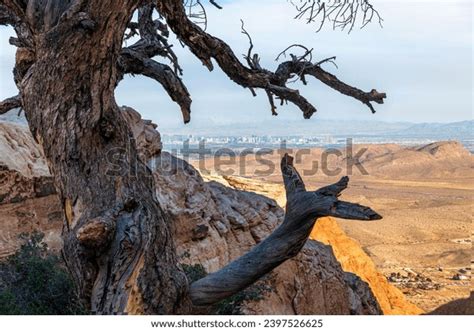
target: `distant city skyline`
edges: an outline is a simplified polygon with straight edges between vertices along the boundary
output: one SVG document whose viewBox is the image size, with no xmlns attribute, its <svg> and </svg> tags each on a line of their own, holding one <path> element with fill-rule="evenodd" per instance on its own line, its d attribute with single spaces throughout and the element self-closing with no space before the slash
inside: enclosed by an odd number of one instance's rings
<svg viewBox="0 0 474 331">
<path fill-rule="evenodd" d="M 285 125 L 275 126 L 271 129 L 267 126 L 256 124 L 250 127 L 236 124 L 218 127 L 209 127 L 204 130 L 161 130 L 161 141 L 165 150 L 178 152 L 189 148 L 185 146 L 194 146 L 190 149 L 196 152 L 196 145 L 199 151 L 214 150 L 221 148 L 239 149 L 246 148 L 263 148 L 278 149 L 284 146 L 300 148 L 305 147 L 332 147 L 350 144 L 381 144 L 421 145 L 441 141 L 458 141 L 473 153 L 474 149 L 474 120 L 444 124 L 432 123 L 411 124 L 407 122 L 391 123 L 387 122 L 345 121 L 319 120 L 312 125 L 308 122 L 292 121 L 286 121 Z M 309 123 L 303 125 L 299 123 Z"/>
<path fill-rule="evenodd" d="M 349 84 L 368 90 L 375 88 L 388 94 L 386 105 L 376 105 L 377 114 L 373 115 L 360 102 L 344 96 L 309 78 L 309 85 L 293 84 L 319 109 L 310 121 L 314 122 L 320 119 L 340 119 L 395 122 L 452 122 L 472 119 L 472 76 L 473 72 L 472 55 L 472 3 L 468 1 L 400 1 L 372 0 L 373 4 L 380 12 L 384 19 L 384 29 L 374 23 L 364 29 L 355 29 L 351 34 L 326 28 L 315 34 L 316 26 L 293 20 L 295 13 L 291 5 L 285 0 L 270 0 L 260 1 L 241 0 L 237 1 L 220 1 L 224 6 L 223 10 L 208 8 L 210 33 L 228 42 L 239 57 L 248 50 L 248 39 L 240 33 L 240 19 L 245 20 L 245 27 L 252 36 L 255 46 L 254 51 L 261 55 L 263 67 L 274 70 L 277 65 L 273 60 L 280 51 L 292 43 L 301 43 L 313 48 L 316 59 L 336 55 L 339 69 L 327 64 L 325 68 Z M 259 97 L 253 98 L 249 92 L 231 82 L 217 66 L 211 73 L 187 50 L 174 41 L 175 49 L 184 70 L 183 80 L 188 87 L 193 99 L 191 128 L 200 128 L 212 123 L 218 125 L 261 122 L 271 125 L 302 119 L 302 113 L 293 105 L 278 107 L 279 116 L 273 118 L 264 91 L 257 91 Z M 126 78 L 117 89 L 117 104 L 134 107 L 144 118 L 151 119 L 163 129 L 183 126 L 179 107 L 171 101 L 159 84 L 146 78 L 137 76 Z M 11 73 L 14 63 L 14 47 L 8 45 L 8 39 L 13 33 L 10 28 L 0 27 L 0 40 L 2 47 L 0 54 L 0 98 L 4 99 L 17 93 Z"/>
</svg>

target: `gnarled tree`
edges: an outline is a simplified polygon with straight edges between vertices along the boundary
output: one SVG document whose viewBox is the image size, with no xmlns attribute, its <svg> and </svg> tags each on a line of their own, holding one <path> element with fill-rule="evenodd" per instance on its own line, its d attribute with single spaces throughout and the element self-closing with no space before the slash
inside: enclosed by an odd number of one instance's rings
<svg viewBox="0 0 474 331">
<path fill-rule="evenodd" d="M 99 313 L 124 313 L 132 301 L 139 301 L 145 313 L 173 314 L 191 312 L 193 307 L 210 305 L 239 291 L 299 252 L 317 218 L 328 215 L 350 219 L 373 220 L 381 217 L 369 208 L 338 200 L 339 193 L 347 187 L 348 179 L 313 192 L 307 191 L 289 156 L 282 158 L 282 169 L 287 195 L 286 218 L 278 229 L 248 253 L 217 272 L 191 284 L 178 265 L 169 222 L 154 196 L 154 188 L 150 171 L 140 159 L 130 129 L 114 99 L 114 89 L 126 73 L 145 75 L 159 82 L 180 108 L 185 122 L 190 121 L 191 98 L 180 77 L 182 70 L 168 40 L 170 29 L 183 44 L 211 70 L 215 61 L 231 80 L 255 93 L 259 88 L 268 95 L 272 111 L 276 115 L 274 98 L 293 103 L 300 108 L 305 118 L 310 118 L 317 109 L 298 91 L 287 87 L 288 80 L 296 78 L 306 83 L 306 77 L 311 76 L 330 87 L 365 104 L 373 111 L 372 103 L 382 103 L 386 95 L 373 90 L 366 92 L 344 83 L 321 67 L 327 60 L 313 62 L 310 49 L 280 64 L 274 72 L 261 67 L 258 55 L 252 53 L 252 40 L 244 65 L 225 42 L 207 33 L 199 24 L 206 21 L 203 11 L 193 12 L 201 3 L 197 1 L 166 0 L 0 0 L 0 24 L 13 26 L 17 35 L 9 41 L 18 48 L 13 76 L 20 94 L 1 103 L 0 113 L 20 106 L 24 109 L 32 134 L 44 150 L 65 214 L 63 234 L 65 260 L 82 297 L 92 311 Z M 378 14 L 366 0 L 333 1 L 294 1 L 299 16 L 310 22 L 321 19 L 352 27 L 360 13 L 363 25 Z M 140 38 L 133 45 L 123 48 L 123 40 L 136 35 Z M 164 58 L 170 65 L 157 62 L 156 57 Z M 120 166 L 111 168 L 110 157 Z M 159 13 L 158 20 L 153 17 L 154 11 Z M 136 11 L 138 20 L 132 20 Z M 209 2 L 219 8 L 213 0 Z"/>
</svg>

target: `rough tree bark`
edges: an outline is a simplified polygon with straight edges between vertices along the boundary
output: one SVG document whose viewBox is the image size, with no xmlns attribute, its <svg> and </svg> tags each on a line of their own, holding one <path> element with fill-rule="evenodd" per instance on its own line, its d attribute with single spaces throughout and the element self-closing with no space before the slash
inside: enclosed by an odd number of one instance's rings
<svg viewBox="0 0 474 331">
<path fill-rule="evenodd" d="M 196 306 L 212 304 L 241 290 L 286 260 L 297 254 L 307 239 L 317 217 L 330 215 L 345 218 L 369 220 L 381 218 L 367 207 L 338 201 L 337 197 L 347 184 L 346 177 L 336 184 L 314 192 L 307 192 L 288 155 L 281 162 L 288 199 L 285 221 L 275 232 L 250 252 L 221 270 L 189 285 L 185 275 L 178 265 L 170 225 L 154 196 L 154 184 L 150 171 L 140 159 L 130 130 L 122 116 L 114 98 L 114 90 L 125 73 L 143 74 L 161 83 L 172 99 L 180 105 L 185 123 L 189 121 L 191 100 L 188 92 L 178 75 L 181 70 L 174 55 L 166 41 L 166 26 L 152 19 L 153 6 L 151 1 L 129 0 L 118 1 L 56 0 L 1 0 L 0 5 L 0 24 L 14 26 L 17 36 L 9 41 L 18 48 L 14 76 L 20 95 L 1 103 L 0 113 L 20 106 L 24 109 L 32 134 L 44 150 L 65 214 L 63 233 L 64 244 L 63 255 L 76 284 L 80 295 L 91 311 L 102 314 L 133 312 L 161 314 L 189 313 Z M 285 84 L 292 74 L 311 75 L 344 94 L 352 96 L 370 106 L 372 101 L 382 103 L 385 95 L 374 91 L 367 93 L 347 85 L 304 58 L 282 63 L 275 73 L 261 68 L 256 61 L 249 63 L 249 67 L 243 66 L 225 43 L 209 35 L 187 18 L 182 1 L 162 0 L 156 2 L 156 7 L 179 38 L 211 69 L 213 58 L 231 79 L 244 87 L 265 89 L 273 105 L 273 96 L 295 103 L 308 119 L 316 109 L 297 91 L 287 88 Z M 121 48 L 127 27 L 132 31 L 139 30 L 140 41 L 129 47 Z M 174 68 L 152 60 L 157 55 L 170 59 Z M 140 7 L 138 23 L 131 22 L 133 12 Z"/>
<path fill-rule="evenodd" d="M 139 287 L 147 306 L 144 311 L 165 314 L 179 313 L 186 304 L 187 282 L 185 275 L 178 267 L 169 226 L 154 196 L 152 176 L 138 158 L 130 130 L 123 119 L 114 99 L 114 91 L 120 75 L 116 65 L 122 46 L 123 34 L 138 1 L 90 1 L 77 13 L 71 13 L 71 17 L 61 16 L 62 23 L 49 27 L 49 13 L 44 7 L 32 8 L 29 4 L 27 11 L 34 41 L 34 64 L 21 77 L 20 91 L 22 102 L 32 134 L 43 147 L 48 163 L 65 210 L 66 220 L 63 231 L 64 245 L 64 257 L 82 296 L 94 312 L 107 314 L 126 311 L 134 292 Z M 121 169 L 111 169 L 110 158 L 116 159 Z M 88 25 L 81 25 L 84 19 Z"/>
</svg>

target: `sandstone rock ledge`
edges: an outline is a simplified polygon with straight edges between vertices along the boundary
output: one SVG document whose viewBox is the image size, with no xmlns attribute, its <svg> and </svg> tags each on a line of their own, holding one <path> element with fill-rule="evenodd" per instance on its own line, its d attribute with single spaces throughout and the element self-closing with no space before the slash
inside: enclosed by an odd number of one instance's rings
<svg viewBox="0 0 474 331">
<path fill-rule="evenodd" d="M 217 270 L 232 260 L 242 255 L 267 236 L 283 220 L 284 211 L 274 200 L 252 192 L 242 191 L 215 181 L 205 182 L 197 171 L 184 161 L 164 152 L 154 160 L 156 166 L 154 172 L 158 198 L 173 220 L 177 249 L 182 263 L 191 266 L 198 264 L 203 266 L 208 273 Z M 310 240 L 296 257 L 282 264 L 258 283 L 258 287 L 265 290 L 260 291 L 253 300 L 246 300 L 241 303 L 240 314 L 381 314 L 382 312 L 368 285 L 354 274 L 344 272 L 330 247 L 319 242 Z"/>
<path fill-rule="evenodd" d="M 0 121 L 0 259 L 13 254 L 21 244 L 18 240 L 18 234 L 39 230 L 45 234 L 45 240 L 50 248 L 58 250 L 63 245 L 60 237 L 63 214 L 53 185 L 53 181 L 49 171 L 41 149 L 34 141 L 27 127 L 13 123 Z"/>
<path fill-rule="evenodd" d="M 55 191 L 51 177 L 40 147 L 34 141 L 29 131 L 23 126 L 11 123 L 0 122 L 0 203 L 12 203 L 24 201 L 29 198 L 42 197 L 53 194 Z"/>
</svg>

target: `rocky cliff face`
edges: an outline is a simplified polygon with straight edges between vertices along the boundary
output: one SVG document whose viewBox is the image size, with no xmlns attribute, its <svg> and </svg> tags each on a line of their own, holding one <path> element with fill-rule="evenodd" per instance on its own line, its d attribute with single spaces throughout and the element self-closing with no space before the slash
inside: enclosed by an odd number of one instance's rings
<svg viewBox="0 0 474 331">
<path fill-rule="evenodd" d="M 319 220 L 313 229 L 310 238 L 314 239 L 331 246 L 337 259 L 341 264 L 343 269 L 357 274 L 362 280 L 368 283 L 382 309 L 385 314 L 394 314 L 398 315 L 405 314 L 421 314 L 424 312 L 415 305 L 407 301 L 402 292 L 394 286 L 389 283 L 384 275 L 377 270 L 373 262 L 356 241 L 348 237 L 338 225 L 334 218 L 327 217 Z"/>
<path fill-rule="evenodd" d="M 133 127 L 135 138 L 153 170 L 158 200 L 173 222 L 176 244 L 181 263 L 186 270 L 212 272 L 244 253 L 267 236 L 282 220 L 285 211 L 278 205 L 284 202 L 280 188 L 237 178 L 204 178 L 189 164 L 164 152 L 160 154 L 161 146 L 158 135 L 152 123 L 141 121 L 139 114 L 130 109 L 124 109 Z M 299 256 L 286 262 L 265 277 L 243 294 L 223 303 L 220 311 L 251 314 L 373 314 L 388 313 L 414 313 L 414 310 L 403 311 L 404 304 L 398 304 L 399 310 L 389 310 L 386 305 L 395 305 L 393 301 L 383 302 L 376 291 L 386 284 L 374 286 L 371 282 L 375 279 L 364 274 L 357 268 L 349 268 L 343 263 L 341 268 L 341 256 L 351 253 L 334 246 L 343 241 L 339 237 L 348 237 L 333 223 L 337 230 L 333 234 L 340 239 L 327 240 L 333 247 L 310 239 Z M 36 178 L 51 179 L 46 170 L 41 153 L 26 129 L 9 124 L 0 124 L 0 150 L 8 150 L 8 154 L 1 152 L 0 160 L 4 170 L 0 174 L 0 183 L 16 183 L 13 174 L 22 178 L 29 185 L 19 186 L 8 184 L 0 187 L 4 195 L 0 210 L 0 254 L 7 255 L 12 253 L 18 244 L 14 237 L 21 232 L 36 229 L 47 233 L 46 238 L 56 236 L 52 246 L 57 250 L 60 246 L 59 235 L 62 225 L 62 213 L 59 202 L 51 190 L 38 194 L 31 183 Z M 371 260 L 364 254 L 359 254 L 360 266 Z M 17 201 L 16 196 L 24 197 Z"/>
<path fill-rule="evenodd" d="M 22 125 L 4 122 L 0 122 L 0 258 L 6 257 L 16 251 L 19 246 L 18 235 L 22 233 L 28 233 L 38 229 L 45 234 L 45 241 L 51 249 L 60 249 L 61 245 L 60 233 L 62 226 L 62 211 L 58 200 L 55 194 L 54 186 L 41 150 L 34 141 L 28 129 Z"/>
<path fill-rule="evenodd" d="M 359 276 L 363 283 L 369 285 L 371 290 L 380 306 L 384 314 L 420 314 L 424 311 L 408 301 L 401 291 L 389 283 L 384 275 L 377 270 L 373 262 L 356 241 L 347 236 L 334 219 L 330 217 L 325 217 L 318 220 L 311 234 L 310 238 L 318 242 L 331 246 L 334 255 L 342 267 L 346 274 L 353 274 Z M 286 205 L 285 192 L 282 185 L 262 182 L 238 177 L 229 176 L 223 178 L 230 186 L 242 190 L 254 192 L 273 198 L 282 206 Z M 215 180 L 219 178 L 218 176 L 207 176 L 207 180 Z M 357 289 L 361 286 L 355 286 Z"/>
<path fill-rule="evenodd" d="M 202 265 L 207 272 L 213 272 L 245 253 L 262 240 L 283 220 L 284 211 L 275 201 L 262 195 L 234 188 L 223 178 L 219 178 L 219 182 L 212 180 L 205 182 L 197 171 L 184 161 L 163 152 L 155 161 L 154 175 L 157 186 L 157 195 L 163 207 L 170 215 L 173 222 L 178 253 L 183 264 L 189 266 Z M 284 263 L 255 285 L 238 303 L 238 312 L 248 314 L 378 314 L 382 312 L 368 285 L 356 275 L 344 272 L 334 255 L 331 247 L 310 239 L 299 256 Z"/>
<path fill-rule="evenodd" d="M 29 198 L 42 197 L 50 195 L 54 192 L 54 188 L 50 174 L 41 150 L 35 143 L 31 135 L 27 129 L 21 125 L 3 122 L 0 123 L 0 204 L 20 202 Z"/>
</svg>

